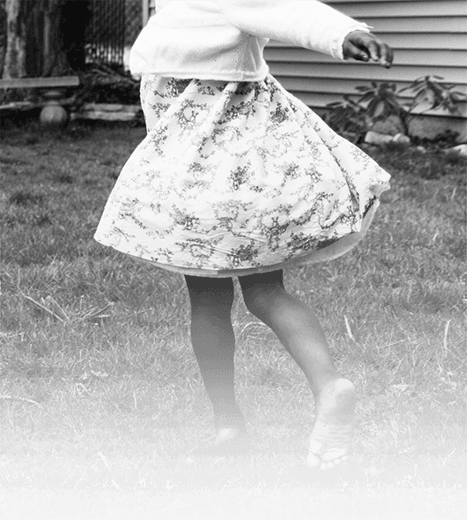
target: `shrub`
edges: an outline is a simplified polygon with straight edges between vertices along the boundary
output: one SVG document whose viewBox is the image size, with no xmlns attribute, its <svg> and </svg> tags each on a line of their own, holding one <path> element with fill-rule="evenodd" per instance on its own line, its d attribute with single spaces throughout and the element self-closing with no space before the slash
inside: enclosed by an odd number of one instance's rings
<svg viewBox="0 0 467 520">
<path fill-rule="evenodd" d="M 131 104 L 139 104 L 140 99 L 139 94 L 139 88 L 140 82 L 136 80 L 127 72 L 109 67 L 103 64 L 95 63 L 88 66 L 82 77 L 83 86 L 76 96 L 74 104 L 77 108 L 84 103 L 108 103 Z"/>
<path fill-rule="evenodd" d="M 404 133 L 410 136 L 409 125 L 410 121 L 414 116 L 423 114 L 429 110 L 446 110 L 452 114 L 457 113 L 459 102 L 467 99 L 463 93 L 454 90 L 455 85 L 442 83 L 443 78 L 435 75 L 418 78 L 408 86 L 398 90 L 395 83 L 381 82 L 373 82 L 369 85 L 360 86 L 356 87 L 357 94 L 352 97 L 346 94 L 342 101 L 334 102 L 327 105 L 329 110 L 325 117 L 326 122 L 337 132 L 353 142 L 358 143 L 362 141 L 367 131 L 371 129 L 376 122 L 385 120 L 391 116 L 396 116 L 399 120 Z M 413 94 L 409 100 L 401 96 L 403 92 Z"/>
</svg>

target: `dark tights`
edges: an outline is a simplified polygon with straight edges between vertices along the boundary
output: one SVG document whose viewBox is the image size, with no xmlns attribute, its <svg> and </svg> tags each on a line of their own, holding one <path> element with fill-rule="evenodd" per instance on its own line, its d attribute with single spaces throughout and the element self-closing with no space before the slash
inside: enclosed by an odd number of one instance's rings
<svg viewBox="0 0 467 520">
<path fill-rule="evenodd" d="M 231 321 L 231 311 L 234 295 L 234 286 L 231 278 L 214 278 L 185 276 L 191 304 L 191 337 L 194 350 L 218 426 L 243 423 L 242 415 L 236 403 L 234 388 L 234 363 L 235 339 Z M 238 277 L 247 309 L 255 316 L 272 329 L 286 349 L 302 370 L 310 383 L 315 399 L 327 383 L 338 378 L 328 346 L 321 327 L 314 313 L 299 300 L 288 294 L 284 287 L 282 270 L 269 273 Z"/>
</svg>

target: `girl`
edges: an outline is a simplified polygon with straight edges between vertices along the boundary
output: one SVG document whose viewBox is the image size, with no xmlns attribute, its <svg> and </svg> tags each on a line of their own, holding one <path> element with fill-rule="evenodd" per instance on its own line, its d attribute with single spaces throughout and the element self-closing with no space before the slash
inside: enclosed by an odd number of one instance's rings
<svg viewBox="0 0 467 520">
<path fill-rule="evenodd" d="M 233 297 L 233 277 L 238 277 L 247 309 L 272 329 L 303 371 L 311 386 L 317 410 L 309 447 L 308 463 L 310 467 L 331 468 L 346 459 L 351 441 L 356 396 L 352 383 L 338 375 L 322 330 L 313 312 L 284 289 L 283 267 L 326 260 L 342 255 L 360 240 L 373 218 L 380 194 L 388 188 L 389 175 L 360 150 L 330 130 L 316 114 L 288 92 L 270 75 L 262 52 L 269 38 L 330 54 L 337 58 L 376 62 L 388 68 L 392 62 L 392 50 L 369 32 L 369 28 L 315 0 L 162 0 L 156 3 L 157 12 L 140 34 L 132 49 L 130 65 L 133 73 L 142 73 L 141 96 L 148 134 L 128 160 L 110 196 L 95 236 L 99 242 L 168 270 L 184 274 L 191 304 L 191 334 L 193 347 L 213 409 L 217 431 L 216 447 L 234 445 L 242 436 L 246 426 L 234 394 L 234 336 L 230 316 Z"/>
</svg>

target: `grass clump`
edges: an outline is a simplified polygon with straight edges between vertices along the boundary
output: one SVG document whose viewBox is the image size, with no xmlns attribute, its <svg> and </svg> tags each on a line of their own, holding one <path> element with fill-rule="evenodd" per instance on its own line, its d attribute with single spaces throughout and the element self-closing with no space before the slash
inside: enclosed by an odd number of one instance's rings
<svg viewBox="0 0 467 520">
<path fill-rule="evenodd" d="M 133 261 L 92 241 L 93 233 L 119 170 L 145 133 L 139 128 L 75 125 L 59 137 L 36 133 L 34 127 L 2 136 L 1 169 L 3 192 L 0 202 L 2 224 L 2 322 L 0 358 L 0 487 L 9 488 L 9 497 L 28 496 L 30 504 L 46 503 L 26 488 L 59 489 L 69 504 L 91 489 L 103 492 L 95 510 L 114 512 L 108 518 L 118 518 L 136 495 L 149 506 L 197 503 L 201 519 L 214 492 L 211 507 L 228 504 L 242 495 L 251 511 L 266 510 L 273 502 L 284 519 L 295 503 L 309 514 L 309 497 L 324 507 L 362 518 L 365 503 L 374 513 L 377 500 L 390 504 L 399 496 L 402 505 L 393 509 L 399 519 L 422 510 L 429 519 L 443 507 L 450 519 L 460 517 L 465 476 L 466 439 L 465 264 L 465 161 L 440 152 L 386 149 L 371 153 L 393 175 L 392 189 L 383 195 L 379 212 L 367 238 L 348 255 L 330 263 L 292 269 L 285 274 L 288 287 L 316 310 L 324 326 L 341 373 L 353 380 L 360 394 L 354 466 L 331 476 L 313 476 L 304 467 L 307 434 L 312 426 L 313 400 L 303 376 L 280 346 L 271 331 L 250 316 L 238 296 L 232 313 L 237 338 L 238 392 L 249 426 L 254 451 L 244 458 L 216 460 L 203 455 L 203 447 L 213 441 L 210 410 L 189 341 L 189 305 L 182 277 Z M 115 490 L 130 501 L 119 512 L 105 493 Z M 271 498 L 275 493 L 283 498 L 282 505 Z"/>
</svg>

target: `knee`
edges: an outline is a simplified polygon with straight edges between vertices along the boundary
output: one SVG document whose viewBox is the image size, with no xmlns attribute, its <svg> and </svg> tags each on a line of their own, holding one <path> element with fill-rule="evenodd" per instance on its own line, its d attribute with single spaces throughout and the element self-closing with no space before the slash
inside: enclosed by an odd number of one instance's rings
<svg viewBox="0 0 467 520">
<path fill-rule="evenodd" d="M 249 288 L 243 289 L 243 296 L 246 307 L 253 315 L 264 322 L 268 320 L 278 296 L 278 292 L 281 288 L 252 287 L 254 288 Z"/>
<path fill-rule="evenodd" d="M 263 321 L 267 320 L 271 313 L 275 305 L 285 293 L 283 274 L 283 270 L 278 270 L 272 272 L 249 276 L 239 277 L 239 280 L 242 291 L 245 304 L 248 310 L 255 316 Z"/>
</svg>

